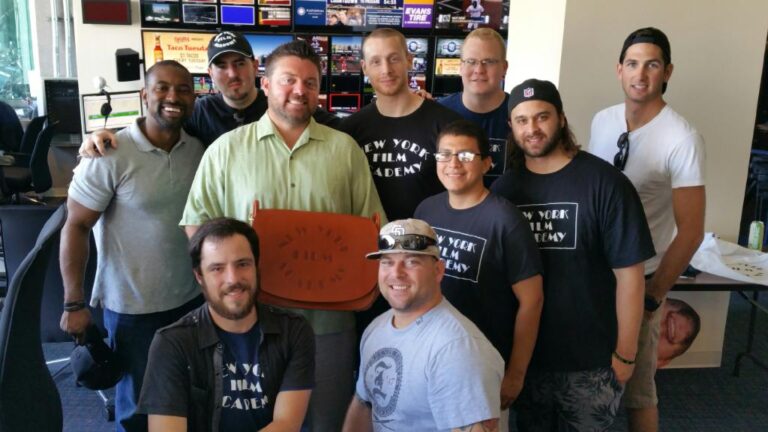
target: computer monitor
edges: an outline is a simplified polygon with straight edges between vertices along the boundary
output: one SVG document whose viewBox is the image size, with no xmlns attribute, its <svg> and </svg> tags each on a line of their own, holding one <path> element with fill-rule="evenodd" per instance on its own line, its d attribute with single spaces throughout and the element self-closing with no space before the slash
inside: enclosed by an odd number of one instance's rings
<svg viewBox="0 0 768 432">
<path fill-rule="evenodd" d="M 139 91 L 131 91 L 127 92 L 118 92 L 110 93 L 112 110 L 105 124 L 105 118 L 101 113 L 101 108 L 107 101 L 106 95 L 100 94 L 88 94 L 82 96 L 83 106 L 83 111 L 84 129 L 86 133 L 90 133 L 96 130 L 105 128 L 112 129 L 117 129 L 126 127 L 135 122 L 135 120 L 143 115 L 142 105 Z"/>
<path fill-rule="evenodd" d="M 46 115 L 47 114 L 49 123 L 57 122 L 55 129 L 56 133 L 75 134 L 81 134 L 80 103 L 78 84 L 77 80 L 73 79 L 44 79 L 44 96 L 45 100 L 44 105 Z"/>
</svg>

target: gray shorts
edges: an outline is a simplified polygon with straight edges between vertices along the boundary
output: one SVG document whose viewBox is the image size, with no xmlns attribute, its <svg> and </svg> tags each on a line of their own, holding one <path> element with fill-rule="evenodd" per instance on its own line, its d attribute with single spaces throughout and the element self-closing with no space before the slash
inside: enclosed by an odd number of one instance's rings
<svg viewBox="0 0 768 432">
<path fill-rule="evenodd" d="M 643 319 L 639 335 L 638 348 L 635 367 L 632 376 L 626 384 L 625 392 L 622 401 L 626 408 L 633 409 L 656 407 L 658 401 L 655 382 L 655 375 L 657 368 L 658 346 L 661 319 L 663 307 L 659 307 L 653 314 L 649 321 Z"/>
<path fill-rule="evenodd" d="M 517 416 L 517 425 L 520 432 L 578 431 L 606 431 L 614 421 L 619 405 L 623 389 L 616 379 L 613 370 L 609 367 L 577 372 L 529 372 L 523 390 L 514 405 Z"/>
</svg>

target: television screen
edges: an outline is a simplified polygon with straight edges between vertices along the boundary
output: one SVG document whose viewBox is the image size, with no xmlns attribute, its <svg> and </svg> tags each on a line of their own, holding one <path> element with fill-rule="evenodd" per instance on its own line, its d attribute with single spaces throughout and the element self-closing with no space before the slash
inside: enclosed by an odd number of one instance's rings
<svg viewBox="0 0 768 432">
<path fill-rule="evenodd" d="M 142 22 L 146 25 L 150 26 L 172 24 L 177 24 L 181 22 L 181 16 L 180 5 L 177 3 L 148 3 L 150 2 L 141 4 L 142 16 Z"/>
<path fill-rule="evenodd" d="M 360 107 L 360 94 L 351 94 L 345 93 L 341 94 L 331 93 L 328 99 L 329 111 L 334 112 L 343 112 L 350 113 L 358 111 Z"/>
<path fill-rule="evenodd" d="M 221 4 L 227 4 L 246 5 L 254 5 L 255 1 L 253 0 L 220 0 Z"/>
<path fill-rule="evenodd" d="M 114 129 L 127 127 L 144 114 L 139 91 L 131 92 L 116 92 L 110 94 L 112 111 L 105 123 L 105 116 L 101 114 L 101 106 L 107 102 L 107 96 L 100 94 L 90 94 L 82 96 L 83 106 L 84 132 L 90 133 L 96 130 L 105 128 Z"/>
<path fill-rule="evenodd" d="M 409 87 L 413 90 L 427 90 L 426 76 L 427 75 L 429 38 L 406 38 L 406 44 L 408 51 L 412 56 L 412 62 L 411 69 L 409 72 Z"/>
<path fill-rule="evenodd" d="M 508 27 L 509 0 L 441 0 L 437 2 L 435 28 L 440 29 L 468 32 L 480 27 L 489 27 L 505 35 Z"/>
<path fill-rule="evenodd" d="M 183 65 L 193 74 L 207 74 L 207 48 L 210 40 L 215 33 L 158 31 L 144 30 L 142 32 L 144 65 L 146 70 L 159 60 L 175 60 Z"/>
<path fill-rule="evenodd" d="M 44 79 L 45 111 L 48 117 L 49 123 L 58 122 L 55 128 L 56 133 L 81 134 L 80 104 L 78 84 L 77 80 L 71 79 Z"/>
<path fill-rule="evenodd" d="M 331 42 L 331 71 L 332 75 L 354 74 L 360 74 L 362 70 L 360 62 L 362 57 L 361 44 L 362 46 L 362 37 L 358 36 L 333 36 Z"/>
<path fill-rule="evenodd" d="M 255 8 L 252 6 L 245 6 L 221 5 L 221 21 L 222 25 L 255 25 Z"/>
<path fill-rule="evenodd" d="M 216 5 L 198 4 L 182 4 L 183 16 L 183 22 L 187 24 L 212 25 L 218 24 L 218 13 Z"/>
<path fill-rule="evenodd" d="M 306 41 L 321 58 L 321 74 L 326 76 L 327 72 L 328 61 L 329 45 L 329 36 L 305 35 L 297 35 L 296 38 Z"/>
<path fill-rule="evenodd" d="M 265 61 L 267 56 L 276 48 L 281 45 L 292 41 L 294 36 L 288 35 L 278 35 L 254 34 L 244 33 L 244 35 L 251 45 L 255 58 L 258 62 L 259 72 L 258 76 L 263 76 L 265 71 Z"/>
<path fill-rule="evenodd" d="M 325 31 L 340 32 L 372 30 L 378 27 L 390 27 L 408 30 L 431 29 L 434 0 L 375 0 L 355 1 L 333 0 L 295 0 L 295 24 L 300 27 L 325 27 Z"/>
<path fill-rule="evenodd" d="M 198 96 L 218 93 L 218 91 L 214 88 L 212 80 L 209 75 L 193 75 L 194 91 Z"/>
</svg>

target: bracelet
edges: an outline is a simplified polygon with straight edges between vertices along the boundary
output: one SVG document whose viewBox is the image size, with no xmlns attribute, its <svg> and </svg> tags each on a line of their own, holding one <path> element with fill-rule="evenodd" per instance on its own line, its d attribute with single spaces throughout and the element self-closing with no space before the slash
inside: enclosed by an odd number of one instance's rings
<svg viewBox="0 0 768 432">
<path fill-rule="evenodd" d="M 65 302 L 64 305 L 64 311 L 69 312 L 75 312 L 86 308 L 86 303 L 82 300 L 78 301 L 70 302 Z"/>
<path fill-rule="evenodd" d="M 615 350 L 612 355 L 618 360 L 623 363 L 629 365 L 633 365 L 635 364 L 635 360 L 630 360 L 625 358 L 620 355 L 619 355 Z"/>
</svg>

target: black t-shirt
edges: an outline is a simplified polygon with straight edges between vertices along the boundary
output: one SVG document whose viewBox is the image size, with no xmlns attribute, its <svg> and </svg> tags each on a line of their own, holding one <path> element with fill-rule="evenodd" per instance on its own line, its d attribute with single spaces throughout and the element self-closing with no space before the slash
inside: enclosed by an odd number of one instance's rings
<svg viewBox="0 0 768 432">
<path fill-rule="evenodd" d="M 508 201 L 491 192 L 480 204 L 468 209 L 453 209 L 448 202 L 448 193 L 444 192 L 423 201 L 416 210 L 415 217 L 429 223 L 436 231 L 442 259 L 446 262 L 445 276 L 441 283 L 442 292 L 453 305 L 479 327 L 507 362 L 512 348 L 518 302 L 512 290 L 513 284 L 541 273 L 541 263 L 537 247 L 527 223 L 518 209 Z"/>
<path fill-rule="evenodd" d="M 420 202 L 426 198 L 444 190 L 437 177 L 434 155 L 438 135 L 443 126 L 461 118 L 457 113 L 431 100 L 425 100 L 417 110 L 405 117 L 387 117 L 380 114 L 374 102 L 366 106 L 362 110 L 343 120 L 341 129 L 353 137 L 362 148 L 368 159 L 376 187 L 388 219 L 394 220 L 412 217 L 413 213 Z"/>
<path fill-rule="evenodd" d="M 571 162 L 557 172 L 543 175 L 530 172 L 526 168 L 510 170 L 493 184 L 492 190 L 517 205 L 529 223 L 540 251 L 544 270 L 544 303 L 539 334 L 532 362 L 533 367 L 551 371 L 578 371 L 610 366 L 617 338 L 616 281 L 612 269 L 625 267 L 642 262 L 654 255 L 652 241 L 640 199 L 630 181 L 610 164 L 590 154 L 580 151 Z"/>
<path fill-rule="evenodd" d="M 192 116 L 186 122 L 184 128 L 189 134 L 196 137 L 207 147 L 220 136 L 236 128 L 259 120 L 266 112 L 268 107 L 267 98 L 263 91 L 258 90 L 258 95 L 252 104 L 241 111 L 227 105 L 221 93 L 198 98 L 196 102 Z M 337 129 L 341 121 L 338 117 L 318 107 L 313 116 L 317 122 Z"/>
</svg>

